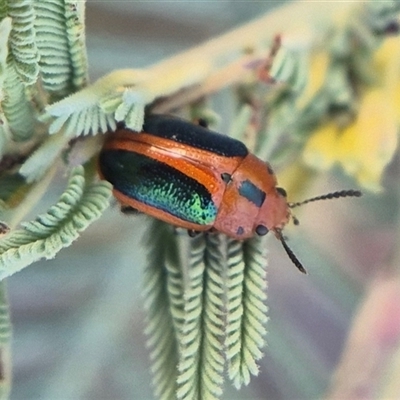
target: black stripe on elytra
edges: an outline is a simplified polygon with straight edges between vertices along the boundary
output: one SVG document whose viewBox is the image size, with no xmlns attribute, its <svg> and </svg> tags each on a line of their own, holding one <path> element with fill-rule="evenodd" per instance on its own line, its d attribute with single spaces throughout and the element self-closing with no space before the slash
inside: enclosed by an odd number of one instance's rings
<svg viewBox="0 0 400 400">
<path fill-rule="evenodd" d="M 244 144 L 237 140 L 210 130 L 206 128 L 176 117 L 158 114 L 146 116 L 143 128 L 143 132 L 164 138 L 174 140 L 179 143 L 185 144 L 203 150 L 209 151 L 218 155 L 229 157 L 244 157 L 248 154 L 248 150 Z"/>
</svg>

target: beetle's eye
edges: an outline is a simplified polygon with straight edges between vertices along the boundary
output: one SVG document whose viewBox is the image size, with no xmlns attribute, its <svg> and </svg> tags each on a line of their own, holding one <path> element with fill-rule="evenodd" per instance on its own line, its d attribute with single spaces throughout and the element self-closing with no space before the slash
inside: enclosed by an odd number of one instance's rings
<svg viewBox="0 0 400 400">
<path fill-rule="evenodd" d="M 278 193 L 282 195 L 283 197 L 287 197 L 287 193 L 286 190 L 280 187 L 277 187 L 276 189 Z"/>
<path fill-rule="evenodd" d="M 262 225 L 258 225 L 255 230 L 256 232 L 259 236 L 263 236 L 267 234 L 269 230 L 268 229 L 266 226 Z"/>
</svg>

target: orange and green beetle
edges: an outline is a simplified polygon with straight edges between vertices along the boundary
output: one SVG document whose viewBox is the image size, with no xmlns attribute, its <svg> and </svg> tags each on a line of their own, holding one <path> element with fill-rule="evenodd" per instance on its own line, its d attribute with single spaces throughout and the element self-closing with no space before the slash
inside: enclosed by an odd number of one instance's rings
<svg viewBox="0 0 400 400">
<path fill-rule="evenodd" d="M 250 238 L 256 234 L 264 235 L 271 231 L 280 239 L 290 258 L 301 271 L 306 272 L 301 264 L 287 246 L 281 232 L 291 217 L 290 208 L 300 203 L 292 204 L 287 202 L 285 189 L 277 187 L 277 179 L 270 165 L 249 152 L 245 145 L 239 141 L 176 117 L 154 114 L 146 117 L 142 132 L 138 133 L 125 128 L 119 129 L 108 136 L 99 155 L 99 172 L 101 177 L 113 184 L 113 194 L 123 206 L 127 206 L 179 227 L 195 232 L 214 230 L 239 240 Z M 318 197 L 318 199 L 361 195 L 356 191 L 344 191 Z"/>
</svg>

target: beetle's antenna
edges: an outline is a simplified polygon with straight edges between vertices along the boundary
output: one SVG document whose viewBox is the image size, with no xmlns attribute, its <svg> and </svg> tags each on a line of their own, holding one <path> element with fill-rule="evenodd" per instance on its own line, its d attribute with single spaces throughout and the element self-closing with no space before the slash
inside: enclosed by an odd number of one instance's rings
<svg viewBox="0 0 400 400">
<path fill-rule="evenodd" d="M 341 190 L 343 191 L 339 191 L 331 193 L 330 193 L 305 200 L 300 202 L 288 203 L 288 206 L 291 208 L 297 207 L 307 203 L 321 200 L 338 198 L 347 197 L 358 197 L 362 196 L 362 192 L 358 190 Z"/>
<path fill-rule="evenodd" d="M 294 253 L 290 248 L 286 242 L 284 238 L 280 229 L 276 229 L 275 232 L 278 239 L 279 239 L 283 246 L 288 256 L 293 263 L 299 270 L 301 272 L 305 274 L 307 274 L 306 270 L 305 269 Z"/>
</svg>

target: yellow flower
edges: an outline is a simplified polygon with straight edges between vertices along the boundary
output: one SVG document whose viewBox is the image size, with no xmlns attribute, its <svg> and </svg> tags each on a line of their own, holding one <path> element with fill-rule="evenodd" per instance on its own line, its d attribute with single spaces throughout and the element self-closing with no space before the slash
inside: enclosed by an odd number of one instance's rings
<svg viewBox="0 0 400 400">
<path fill-rule="evenodd" d="M 308 141 L 303 156 L 306 163 L 318 169 L 328 169 L 336 163 L 340 164 L 348 174 L 355 177 L 361 185 L 376 192 L 381 189 L 380 182 L 383 171 L 394 155 L 397 145 L 397 114 L 385 90 L 372 90 L 362 97 L 358 115 L 354 122 L 342 129 L 333 122 L 322 126 Z"/>
<path fill-rule="evenodd" d="M 380 181 L 385 168 L 392 159 L 397 147 L 398 139 L 397 135 L 398 125 L 400 121 L 400 38 L 392 38 L 385 41 L 384 45 L 377 51 L 370 67 L 378 79 L 378 86 L 366 88 L 360 98 L 358 113 L 355 119 L 345 127 L 338 126 L 333 120 L 321 126 L 310 138 L 305 148 L 303 158 L 307 165 L 320 169 L 329 169 L 335 164 L 340 164 L 348 174 L 355 177 L 362 186 L 374 191 L 381 190 Z"/>
<path fill-rule="evenodd" d="M 383 90 L 374 90 L 365 95 L 362 101 L 362 105 L 356 122 L 347 128 L 339 140 L 339 146 L 342 164 L 347 173 L 356 176 L 361 184 L 372 189 L 378 189 L 381 176 L 384 169 L 391 160 L 395 152 L 397 145 L 397 117 L 392 103 L 388 98 L 387 93 Z"/>
</svg>

